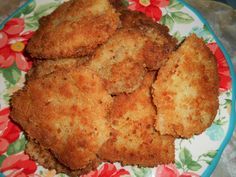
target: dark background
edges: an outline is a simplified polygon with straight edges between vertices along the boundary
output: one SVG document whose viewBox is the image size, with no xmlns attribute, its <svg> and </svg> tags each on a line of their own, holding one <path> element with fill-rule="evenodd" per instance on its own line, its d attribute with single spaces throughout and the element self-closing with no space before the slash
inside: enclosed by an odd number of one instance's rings
<svg viewBox="0 0 236 177">
<path fill-rule="evenodd" d="M 236 0 L 215 0 L 217 1 L 225 3 L 230 5 L 234 8 L 236 8 Z"/>
</svg>

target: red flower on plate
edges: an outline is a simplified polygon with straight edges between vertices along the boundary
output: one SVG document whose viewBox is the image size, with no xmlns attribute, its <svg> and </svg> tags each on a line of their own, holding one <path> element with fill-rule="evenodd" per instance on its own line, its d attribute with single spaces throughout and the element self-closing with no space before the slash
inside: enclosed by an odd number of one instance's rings
<svg viewBox="0 0 236 177">
<path fill-rule="evenodd" d="M 1 165 L 0 170 L 6 177 L 28 177 L 30 176 L 36 171 L 37 167 L 35 162 L 29 159 L 29 156 L 22 153 L 18 154 L 11 155 L 4 159 Z"/>
<path fill-rule="evenodd" d="M 115 166 L 115 165 L 107 163 L 103 165 L 103 167 L 98 170 L 94 171 L 91 172 L 86 175 L 80 176 L 83 177 L 120 177 L 124 175 L 129 175 L 129 172 L 124 169 L 120 169 L 118 170 Z"/>
<path fill-rule="evenodd" d="M 7 68 L 11 66 L 15 63 L 20 70 L 24 71 L 28 71 L 31 67 L 31 62 L 28 62 L 26 57 L 22 53 L 27 43 L 28 39 L 32 36 L 33 32 L 29 31 L 27 32 L 23 32 L 24 28 L 24 20 L 20 18 L 12 18 L 11 20 L 7 22 L 2 30 L 0 30 L 0 67 L 3 68 Z"/>
<path fill-rule="evenodd" d="M 8 117 L 9 115 L 9 108 L 6 108 L 0 111 L 0 155 L 1 155 L 7 151 L 8 147 L 10 144 L 18 139 L 20 134 L 20 130 L 16 125 L 11 122 L 10 121 Z"/>
<path fill-rule="evenodd" d="M 132 3 L 129 5 L 129 9 L 138 11 L 144 13 L 149 17 L 157 21 L 159 21 L 162 16 L 162 12 L 160 8 L 160 7 L 164 7 L 168 6 L 169 2 L 169 0 L 128 0 Z"/>
<path fill-rule="evenodd" d="M 157 169 L 155 177 L 200 177 L 200 176 L 194 173 L 190 172 L 185 172 L 181 174 L 178 171 L 174 164 L 169 164 L 171 165 L 161 165 L 157 167 Z"/>
<path fill-rule="evenodd" d="M 225 91 L 231 88 L 231 82 L 230 71 L 226 60 L 223 53 L 217 44 L 218 43 L 213 42 L 213 43 L 206 44 L 212 52 L 214 54 L 217 61 L 218 72 L 220 81 L 220 91 Z"/>
</svg>

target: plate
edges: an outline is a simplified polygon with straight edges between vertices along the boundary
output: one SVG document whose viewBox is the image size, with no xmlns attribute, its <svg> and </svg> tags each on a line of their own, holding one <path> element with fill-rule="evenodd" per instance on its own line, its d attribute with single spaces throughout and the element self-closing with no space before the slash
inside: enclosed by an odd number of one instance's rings
<svg viewBox="0 0 236 177">
<path fill-rule="evenodd" d="M 107 177 L 111 176 L 116 177 L 124 176 L 147 177 L 181 176 L 196 177 L 200 176 L 205 177 L 210 176 L 216 167 L 218 162 L 225 147 L 228 143 L 232 135 L 234 128 L 236 115 L 235 112 L 235 106 L 236 78 L 230 58 L 224 47 L 213 32 L 206 20 L 202 17 L 200 13 L 182 0 L 162 0 L 158 5 L 154 5 L 155 1 L 143 0 L 122 0 L 124 4 L 135 10 L 142 12 L 159 22 L 169 27 L 171 34 L 177 38 L 180 43 L 189 33 L 194 33 L 203 38 L 207 45 L 216 57 L 218 64 L 218 72 L 220 80 L 219 109 L 214 121 L 212 125 L 203 133 L 190 139 L 178 139 L 174 142 L 176 147 L 175 154 L 175 164 L 162 165 L 152 168 L 140 168 L 136 166 L 126 166 L 122 167 L 119 163 L 104 163 L 99 166 L 97 170 L 98 173 L 91 172 L 83 177 Z M 24 135 L 16 125 L 9 120 L 9 101 L 13 93 L 24 85 L 25 75 L 30 68 L 32 64 L 23 53 L 25 45 L 39 25 L 38 19 L 50 13 L 64 1 L 60 0 L 30 0 L 18 9 L 0 25 L 0 125 L 0 175 L 9 177 L 24 176 L 53 177 L 51 176 L 63 177 L 67 175 L 61 174 L 56 174 L 55 170 L 48 170 L 40 166 L 30 159 L 24 152 L 27 141 Z"/>
</svg>

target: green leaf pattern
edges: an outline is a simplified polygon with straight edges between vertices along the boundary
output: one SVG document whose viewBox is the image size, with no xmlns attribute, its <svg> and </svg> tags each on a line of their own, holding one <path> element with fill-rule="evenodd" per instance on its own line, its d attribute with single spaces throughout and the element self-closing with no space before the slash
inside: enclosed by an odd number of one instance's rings
<svg viewBox="0 0 236 177">
<path fill-rule="evenodd" d="M 25 136 L 22 136 L 21 138 L 9 145 L 7 152 L 7 156 L 8 155 L 16 154 L 24 150 L 25 148 L 26 142 L 27 142 L 25 138 Z"/>
<path fill-rule="evenodd" d="M 3 76 L 6 80 L 7 82 L 8 80 L 9 84 L 14 85 L 19 81 L 21 76 L 21 72 L 17 67 L 15 64 L 13 65 L 12 66 L 8 68 L 2 69 L 1 70 Z"/>
<path fill-rule="evenodd" d="M 183 24 L 188 24 L 193 22 L 194 21 L 193 16 L 192 18 L 189 14 L 179 11 L 175 12 L 172 12 L 171 15 L 173 19 L 176 23 Z"/>
<path fill-rule="evenodd" d="M 183 164 L 189 164 L 192 160 L 192 156 L 188 149 L 186 148 L 182 148 L 184 149 L 181 149 L 179 156 L 180 160 L 182 163 Z"/>
<path fill-rule="evenodd" d="M 31 30 L 35 31 L 39 26 L 39 22 L 38 22 L 40 18 L 49 14 L 59 6 L 62 2 L 61 0 L 60 1 L 56 0 L 53 1 L 45 4 L 37 4 L 36 0 L 33 0 L 33 1 L 29 3 L 29 5 L 19 11 L 15 16 L 16 17 L 23 17 L 25 20 L 25 24 L 26 30 Z"/>
<path fill-rule="evenodd" d="M 5 155 L 1 155 L 0 158 L 0 167 L 2 163 L 7 156 Z"/>
<path fill-rule="evenodd" d="M 36 5 L 36 4 L 35 0 L 31 1 L 28 5 L 28 6 L 25 7 L 21 12 L 22 13 L 25 15 L 29 14 L 35 9 Z"/>
<path fill-rule="evenodd" d="M 165 25 L 169 27 L 170 31 L 172 31 L 175 24 L 189 24 L 193 22 L 194 22 L 194 18 L 192 16 L 185 12 L 183 12 L 184 5 L 177 0 L 170 0 L 170 3 L 168 7 L 166 8 L 165 9 L 165 15 L 163 15 L 160 22 Z"/>
<path fill-rule="evenodd" d="M 168 7 L 169 9 L 174 10 L 180 10 L 185 6 L 183 4 L 178 2 L 179 1 L 171 0 L 170 1 L 170 5 Z"/>
<path fill-rule="evenodd" d="M 193 171 L 197 171 L 202 167 L 201 164 L 200 164 L 195 160 L 193 160 L 191 152 L 185 147 L 180 150 L 179 157 L 180 161 L 177 161 L 176 167 L 182 169 L 184 171 L 192 170 Z"/>
<path fill-rule="evenodd" d="M 170 15 L 166 14 L 167 15 L 162 16 L 161 21 L 162 24 L 168 26 L 170 31 L 172 30 L 174 25 L 174 21 L 172 17 Z"/>
<path fill-rule="evenodd" d="M 203 155 L 203 156 L 211 158 L 214 158 L 217 153 L 217 151 L 213 150 L 208 152 L 204 154 Z"/>
<path fill-rule="evenodd" d="M 38 19 L 42 17 L 43 16 L 45 16 L 51 13 L 54 9 L 60 5 L 60 3 L 56 2 L 52 2 L 50 3 L 41 5 L 35 9 L 34 13 L 34 17 Z"/>
<path fill-rule="evenodd" d="M 182 170 L 184 172 L 193 171 L 195 172 L 201 169 L 203 165 L 202 163 L 210 164 L 212 160 L 215 156 L 217 153 L 217 151 L 215 150 L 211 150 L 207 152 L 202 154 L 195 159 L 194 160 L 190 150 L 185 147 L 184 147 L 180 149 L 179 154 L 179 159 L 178 161 L 177 159 L 175 164 L 177 168 Z"/>
<path fill-rule="evenodd" d="M 178 41 L 178 43 L 181 43 L 185 38 L 185 37 L 181 35 L 179 31 L 177 31 L 173 34 L 173 38 L 174 36 Z"/>
<path fill-rule="evenodd" d="M 132 167 L 132 170 L 135 176 L 136 177 L 143 177 L 150 176 L 151 172 L 150 168 L 144 168 Z"/>
</svg>

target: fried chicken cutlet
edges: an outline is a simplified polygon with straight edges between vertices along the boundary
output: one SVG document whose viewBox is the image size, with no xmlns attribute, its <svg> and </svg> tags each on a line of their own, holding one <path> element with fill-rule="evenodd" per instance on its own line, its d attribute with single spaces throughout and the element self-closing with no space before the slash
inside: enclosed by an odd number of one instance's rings
<svg viewBox="0 0 236 177">
<path fill-rule="evenodd" d="M 42 166 L 50 170 L 54 169 L 58 173 L 64 173 L 70 176 L 71 177 L 76 177 L 89 172 L 89 171 L 93 169 L 93 167 L 92 166 L 88 166 L 84 169 L 80 170 L 72 170 L 59 162 L 53 155 L 50 151 L 41 146 L 37 143 L 32 140 L 29 140 L 26 146 L 25 152 L 30 156 L 30 158 L 34 160 Z"/>
<path fill-rule="evenodd" d="M 206 128 L 210 126 L 216 115 L 218 107 L 218 90 L 219 86 L 216 60 L 213 55 L 205 44 L 203 40 L 193 34 L 186 38 L 183 44 L 179 47 L 177 51 L 172 53 L 165 66 L 162 67 L 159 72 L 156 80 L 153 86 L 153 100 L 157 108 L 157 114 L 155 128 L 163 135 L 172 135 L 176 137 L 180 137 L 189 138 L 194 135 L 202 133 Z"/>
<path fill-rule="evenodd" d="M 44 59 L 51 58 L 59 59 L 69 57 L 75 57 L 84 56 L 93 52 L 95 48 L 99 45 L 103 43 L 113 34 L 120 23 L 118 14 L 109 2 L 108 0 L 71 0 L 64 3 L 60 6 L 51 14 L 47 16 L 40 19 L 40 27 L 35 33 L 29 41 L 26 49 L 33 58 L 40 58 Z"/>
<path fill-rule="evenodd" d="M 30 138 L 36 140 L 43 147 L 51 151 L 58 161 L 73 170 L 85 169 L 89 166 L 95 167 L 99 161 L 97 157 L 97 152 L 100 147 L 110 136 L 110 127 L 107 121 L 107 115 L 113 100 L 112 98 L 105 89 L 103 80 L 98 77 L 94 72 L 81 66 L 80 68 L 68 70 L 60 70 L 40 78 L 36 79 L 30 80 L 25 87 L 14 94 L 11 103 L 12 107 L 11 118 L 21 126 Z"/>
<path fill-rule="evenodd" d="M 146 47 L 145 53 L 145 62 L 148 69 L 153 70 L 157 70 L 167 61 L 168 57 L 169 54 L 174 50 L 175 50 L 177 44 L 177 40 L 169 34 L 169 30 L 168 27 L 155 22 L 144 14 L 140 12 L 128 10 L 121 1 L 114 0 L 110 0 L 111 3 L 121 15 L 120 14 L 120 19 L 123 27 L 133 27 L 141 30 L 144 34 L 145 35 L 151 39 Z"/>
<path fill-rule="evenodd" d="M 151 72 L 146 75 L 142 86 L 130 94 L 121 94 L 115 97 L 113 105 L 110 114 L 109 118 L 111 122 L 113 128 L 111 138 L 104 144 L 99 152 L 99 157 L 104 160 L 115 162 L 119 161 L 124 165 L 138 165 L 148 167 L 152 167 L 164 163 L 166 164 L 174 161 L 174 138 L 170 136 L 161 136 L 154 128 L 154 122 L 156 118 L 156 112 L 155 107 L 152 102 L 151 93 L 151 86 L 154 80 L 155 74 L 154 72 Z"/>
<path fill-rule="evenodd" d="M 97 72 L 100 77 L 104 79 L 106 83 L 106 87 L 110 94 L 129 93 L 133 91 L 138 88 L 141 84 L 144 76 L 146 72 L 145 68 L 144 59 L 144 48 L 148 39 L 140 32 L 134 28 L 124 28 L 118 30 L 107 42 L 97 49 L 94 55 L 88 63 L 87 67 Z"/>
<path fill-rule="evenodd" d="M 155 22 L 144 14 L 140 12 L 138 12 L 122 9 L 124 10 L 119 11 L 121 14 L 120 18 L 122 23 L 123 28 L 124 27 L 133 27 L 141 30 L 145 36 L 146 36 L 150 39 L 147 44 L 145 50 L 144 54 L 145 58 L 145 63 L 148 69 L 151 70 L 157 70 L 167 61 L 168 57 L 169 54 L 174 50 L 175 50 L 177 44 L 177 40 L 170 35 L 168 27 Z"/>
</svg>

